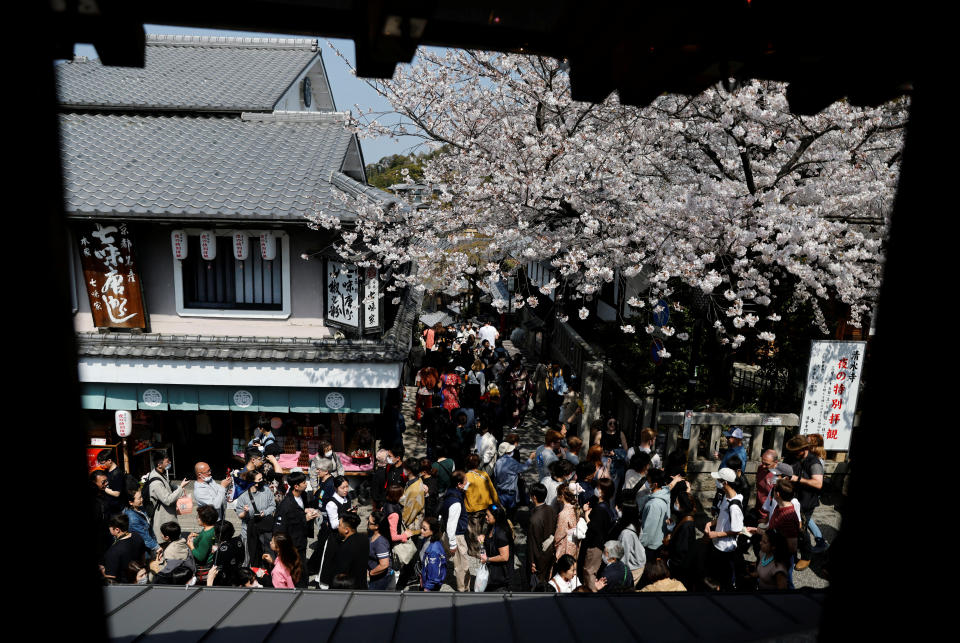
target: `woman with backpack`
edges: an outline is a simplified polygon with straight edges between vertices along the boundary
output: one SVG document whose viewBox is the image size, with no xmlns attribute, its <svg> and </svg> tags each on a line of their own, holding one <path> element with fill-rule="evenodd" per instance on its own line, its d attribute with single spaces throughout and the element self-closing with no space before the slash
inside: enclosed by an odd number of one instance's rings
<svg viewBox="0 0 960 643">
<path fill-rule="evenodd" d="M 388 540 L 391 548 L 394 569 L 400 572 L 398 576 L 397 587 L 402 590 L 405 582 L 413 570 L 412 564 L 413 556 L 407 557 L 409 548 L 416 550 L 413 540 L 413 532 L 405 528 L 402 519 L 403 508 L 399 501 L 404 493 L 404 487 L 396 484 L 391 484 L 388 488 L 382 511 L 384 517 L 380 524 L 379 533 Z"/>
</svg>

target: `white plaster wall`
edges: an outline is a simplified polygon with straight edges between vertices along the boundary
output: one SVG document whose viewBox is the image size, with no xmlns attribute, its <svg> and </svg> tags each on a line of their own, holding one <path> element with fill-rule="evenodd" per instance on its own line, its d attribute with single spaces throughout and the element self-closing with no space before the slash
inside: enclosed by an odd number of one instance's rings
<svg viewBox="0 0 960 643">
<path fill-rule="evenodd" d="M 290 318 L 284 319 L 243 319 L 212 317 L 179 317 L 175 306 L 173 259 L 170 240 L 171 230 L 197 226 L 197 224 L 142 224 L 132 226 L 141 284 L 144 290 L 151 332 L 167 334 L 312 338 L 330 337 L 332 330 L 324 325 L 322 301 L 322 262 L 318 259 L 306 261 L 300 258 L 300 254 L 315 252 L 329 243 L 325 233 L 301 227 L 285 229 L 290 238 L 290 271 L 292 302 Z M 73 248 L 78 294 L 78 310 L 74 317 L 74 327 L 77 332 L 96 331 L 84 287 L 78 249 Z"/>
</svg>

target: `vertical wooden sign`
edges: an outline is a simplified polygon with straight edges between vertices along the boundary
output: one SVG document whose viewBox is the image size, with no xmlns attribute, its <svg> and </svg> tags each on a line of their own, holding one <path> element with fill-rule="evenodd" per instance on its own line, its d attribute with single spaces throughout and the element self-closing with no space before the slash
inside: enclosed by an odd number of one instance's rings
<svg viewBox="0 0 960 643">
<path fill-rule="evenodd" d="M 103 224 L 94 222 L 90 224 L 81 224 L 78 234 L 85 285 L 95 326 L 109 328 L 148 329 L 148 324 L 139 277 L 134 258 L 134 241 L 126 223 L 109 223 Z"/>
</svg>

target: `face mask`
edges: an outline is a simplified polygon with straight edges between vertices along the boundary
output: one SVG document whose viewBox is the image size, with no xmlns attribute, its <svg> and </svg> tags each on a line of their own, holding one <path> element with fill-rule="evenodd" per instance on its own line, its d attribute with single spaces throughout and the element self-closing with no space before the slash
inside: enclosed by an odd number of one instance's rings
<svg viewBox="0 0 960 643">
<path fill-rule="evenodd" d="M 387 464 L 393 464 L 394 461 L 392 457 L 387 457 L 386 460 Z"/>
<path fill-rule="evenodd" d="M 470 482 L 465 482 L 463 489 L 465 491 L 469 488 L 470 484 Z"/>
<path fill-rule="evenodd" d="M 326 458 L 330 458 L 333 454 L 333 452 L 332 450 L 324 453 L 324 455 Z"/>
<path fill-rule="evenodd" d="M 203 479 L 204 484 L 205 483 L 209 483 L 213 481 L 213 480 L 212 476 L 208 476 Z"/>
<path fill-rule="evenodd" d="M 674 511 L 679 513 L 680 512 L 680 508 L 678 503 L 675 502 L 673 506 L 673 509 Z"/>
<path fill-rule="evenodd" d="M 622 518 L 622 512 L 620 508 L 617 508 L 615 513 L 618 519 Z"/>
<path fill-rule="evenodd" d="M 164 470 L 168 472 L 172 468 L 172 464 L 171 463 L 167 463 L 164 468 Z"/>
</svg>

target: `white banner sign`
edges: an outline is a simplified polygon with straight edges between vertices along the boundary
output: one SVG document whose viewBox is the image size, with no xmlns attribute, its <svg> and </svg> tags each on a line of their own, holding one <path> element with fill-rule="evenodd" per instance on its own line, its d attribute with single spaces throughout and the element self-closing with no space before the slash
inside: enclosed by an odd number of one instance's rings
<svg viewBox="0 0 960 643">
<path fill-rule="evenodd" d="M 364 285 L 364 326 L 367 328 L 374 328 L 380 326 L 379 311 L 379 286 L 376 268 L 368 267 L 366 270 L 366 279 Z"/>
<path fill-rule="evenodd" d="M 812 342 L 800 430 L 801 434 L 820 433 L 824 438 L 825 450 L 848 450 L 853 426 L 866 342 L 822 340 Z"/>
<path fill-rule="evenodd" d="M 361 310 L 358 273 L 354 266 L 330 260 L 327 264 L 326 289 L 326 316 L 328 320 L 355 327 L 359 326 Z"/>
</svg>

